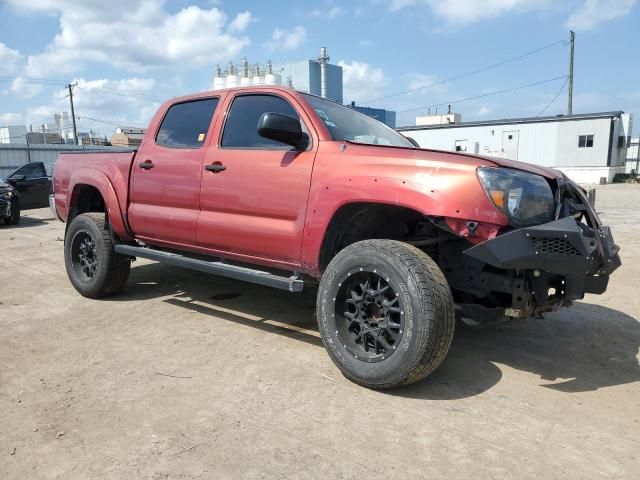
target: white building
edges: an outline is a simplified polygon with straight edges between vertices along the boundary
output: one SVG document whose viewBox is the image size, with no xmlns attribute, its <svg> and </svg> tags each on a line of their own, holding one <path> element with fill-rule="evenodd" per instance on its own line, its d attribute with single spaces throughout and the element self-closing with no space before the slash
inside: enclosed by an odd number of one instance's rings
<svg viewBox="0 0 640 480">
<path fill-rule="evenodd" d="M 0 144 L 26 144 L 27 140 L 27 130 L 26 126 L 19 126 L 14 125 L 8 126 L 0 127 Z"/>
<path fill-rule="evenodd" d="M 604 179 L 607 183 L 611 182 L 616 173 L 624 173 L 632 126 L 632 116 L 621 111 L 610 112 L 468 122 L 453 124 L 402 127 L 397 129 L 403 134 L 416 140 L 422 148 L 456 151 L 506 158 L 559 169 L 578 183 L 599 183 Z"/>
<path fill-rule="evenodd" d="M 636 137 L 636 138 L 631 139 L 630 143 L 627 149 L 626 173 L 632 173 L 634 170 L 637 176 L 640 167 L 640 138 Z"/>
</svg>

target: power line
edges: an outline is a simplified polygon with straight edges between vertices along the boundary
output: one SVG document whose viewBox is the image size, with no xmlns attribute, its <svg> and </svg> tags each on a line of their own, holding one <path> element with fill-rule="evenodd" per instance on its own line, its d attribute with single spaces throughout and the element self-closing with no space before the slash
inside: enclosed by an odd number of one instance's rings
<svg viewBox="0 0 640 480">
<path fill-rule="evenodd" d="M 471 76 L 512 62 L 539 52 L 560 44 L 567 44 L 566 40 L 559 40 L 542 47 L 532 50 L 506 60 L 496 63 L 462 74 L 447 78 L 446 79 L 396 93 L 366 101 L 360 102 L 362 104 L 371 103 L 403 95 L 432 87 Z"/>
<path fill-rule="evenodd" d="M 85 81 L 77 84 L 82 88 L 85 87 L 85 91 L 93 89 L 97 89 L 120 94 L 126 96 L 138 97 L 156 101 L 163 101 L 164 99 L 160 97 L 142 92 L 142 91 L 130 89 L 119 89 L 105 86 L 95 85 L 91 85 L 87 90 L 86 86 L 90 83 Z M 0 81 L 9 81 L 20 80 L 29 83 L 43 84 L 52 86 L 60 84 L 65 85 L 65 89 L 68 82 L 66 80 L 17 76 L 16 76 L 0 76 Z M 68 97 L 65 96 L 59 100 L 61 100 Z"/>
<path fill-rule="evenodd" d="M 569 80 L 569 76 L 568 75 L 557 93 L 549 103 L 536 115 L 537 117 L 543 114 L 557 99 L 561 93 L 563 91 Z"/>
<path fill-rule="evenodd" d="M 164 99 L 160 97 L 152 95 L 136 90 L 123 90 L 102 86 L 97 86 L 93 88 L 95 88 L 107 91 L 124 95 L 135 96 L 152 100 L 164 101 Z"/>
<path fill-rule="evenodd" d="M 34 77 L 14 76 L 0 76 L 0 81 L 13 81 L 19 79 L 28 83 L 33 83 L 56 84 L 65 84 L 66 82 L 65 80 L 57 79 L 38 78 Z"/>
<path fill-rule="evenodd" d="M 514 91 L 539 85 L 547 83 L 567 77 L 567 75 L 564 75 L 537 82 L 501 90 L 466 98 L 448 101 L 431 105 L 397 111 L 397 113 L 401 113 L 432 108 L 440 106 L 454 104 L 500 94 Z"/>
<path fill-rule="evenodd" d="M 124 126 L 130 126 L 138 128 L 146 128 L 140 124 L 128 122 L 117 122 L 108 120 L 92 118 L 93 117 L 81 116 L 76 117 L 79 119 L 83 119 L 93 121 L 98 123 L 102 123 L 121 127 Z"/>
</svg>

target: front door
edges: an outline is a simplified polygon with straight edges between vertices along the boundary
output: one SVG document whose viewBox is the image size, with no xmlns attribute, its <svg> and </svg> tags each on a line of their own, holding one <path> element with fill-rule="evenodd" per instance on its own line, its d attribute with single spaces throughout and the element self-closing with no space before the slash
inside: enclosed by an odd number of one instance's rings
<svg viewBox="0 0 640 480">
<path fill-rule="evenodd" d="M 297 151 L 288 145 L 261 137 L 257 132 L 257 125 L 262 113 L 274 112 L 300 118 L 296 99 L 285 94 L 238 94 L 230 100 L 226 121 L 217 143 L 208 150 L 205 161 L 205 167 L 218 165 L 212 170 L 204 170 L 202 180 L 201 211 L 197 226 L 197 240 L 199 245 L 220 252 L 229 252 L 248 259 L 262 259 L 281 265 L 299 265 L 302 236 L 314 157 L 317 142 L 311 142 L 307 151 Z M 302 119 L 303 131 L 309 132 Z"/>
<path fill-rule="evenodd" d="M 14 185 L 20 196 L 20 209 L 42 208 L 48 206 L 48 197 L 50 193 L 51 185 L 51 181 L 47 174 L 43 162 L 32 162 L 24 165 L 14 171 L 7 179 L 8 183 Z"/>
<path fill-rule="evenodd" d="M 135 158 L 133 166 L 128 220 L 137 237 L 153 243 L 193 246 L 195 241 L 196 222 L 200 206 L 200 186 L 203 162 L 210 132 L 213 128 L 211 120 L 219 100 L 218 98 L 203 98 L 171 105 L 165 114 L 157 131 L 149 131 Z"/>
</svg>

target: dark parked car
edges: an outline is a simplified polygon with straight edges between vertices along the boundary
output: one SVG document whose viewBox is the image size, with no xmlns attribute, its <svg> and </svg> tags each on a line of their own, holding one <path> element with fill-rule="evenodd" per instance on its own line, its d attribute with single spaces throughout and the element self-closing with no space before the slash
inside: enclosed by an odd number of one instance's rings
<svg viewBox="0 0 640 480">
<path fill-rule="evenodd" d="M 19 167 L 5 178 L 4 182 L 15 188 L 18 193 L 18 198 L 17 202 L 19 209 L 23 210 L 47 207 L 49 205 L 48 200 L 48 196 L 52 192 L 51 179 L 43 162 L 32 162 Z"/>
<path fill-rule="evenodd" d="M 10 225 L 17 224 L 20 219 L 20 210 L 18 194 L 15 188 L 0 179 L 0 219 L 3 219 L 5 223 Z"/>
</svg>

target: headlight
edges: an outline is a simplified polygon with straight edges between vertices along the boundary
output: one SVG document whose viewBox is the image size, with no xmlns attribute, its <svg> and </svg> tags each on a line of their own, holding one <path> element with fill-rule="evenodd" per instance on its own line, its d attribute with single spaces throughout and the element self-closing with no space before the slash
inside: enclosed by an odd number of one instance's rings
<svg viewBox="0 0 640 480">
<path fill-rule="evenodd" d="M 492 202 L 497 208 L 509 216 L 511 225 L 519 227 L 529 226 L 548 222 L 552 220 L 555 209 L 553 193 L 549 184 L 543 176 L 513 169 L 489 167 L 479 167 L 478 176 L 485 191 Z"/>
</svg>

